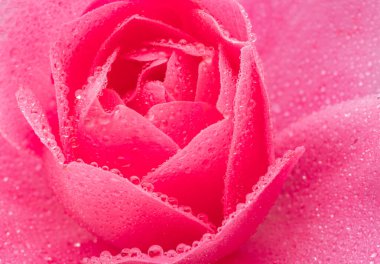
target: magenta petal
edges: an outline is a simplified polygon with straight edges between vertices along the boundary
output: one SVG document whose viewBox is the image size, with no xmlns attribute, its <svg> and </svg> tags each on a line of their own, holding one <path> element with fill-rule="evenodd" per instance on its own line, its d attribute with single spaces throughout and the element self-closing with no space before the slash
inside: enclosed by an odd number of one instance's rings
<svg viewBox="0 0 380 264">
<path fill-rule="evenodd" d="M 165 88 L 162 82 L 158 81 L 152 81 L 145 83 L 138 91 L 136 95 L 132 101 L 128 103 L 128 106 L 142 114 L 146 114 L 147 111 L 152 107 L 157 104 L 165 103 L 166 101 L 166 93 Z"/>
<path fill-rule="evenodd" d="M 236 95 L 234 99 L 234 130 L 225 181 L 224 208 L 226 214 L 230 214 L 234 209 L 237 203 L 241 202 L 251 187 L 266 171 L 269 165 L 273 160 L 273 150 L 269 119 L 268 106 L 266 95 L 263 85 L 259 66 L 257 64 L 257 57 L 256 52 L 252 46 L 242 48 L 240 73 L 237 85 Z"/>
<path fill-rule="evenodd" d="M 65 159 L 60 147 L 57 145 L 56 139 L 53 134 L 45 113 L 39 101 L 35 97 L 34 93 L 32 91 L 24 89 L 20 89 L 16 94 L 17 98 L 17 102 L 19 106 L 22 113 L 29 124 L 32 128 L 34 132 L 39 138 L 41 141 L 49 150 L 60 163 L 64 163 Z"/>
<path fill-rule="evenodd" d="M 202 131 L 184 148 L 154 171 L 143 178 L 143 181 L 152 183 L 156 190 L 177 198 L 179 202 L 189 205 L 199 213 L 206 213 L 214 223 L 220 223 L 222 219 L 222 204 L 223 180 L 225 173 L 232 133 L 232 122 L 229 120 L 223 120 L 206 128 Z"/>
<path fill-rule="evenodd" d="M 107 246 L 101 241 L 81 228 L 66 215 L 46 182 L 46 175 L 42 168 L 43 164 L 40 159 L 29 152 L 19 152 L 9 145 L 4 139 L 0 137 L 0 211 L 0 227 L 1 231 L 0 240 L 0 262 L 9 264 L 32 263 L 59 263 L 76 264 L 85 256 L 97 254 Z"/>
<path fill-rule="evenodd" d="M 162 131 L 169 136 L 182 148 L 188 144 L 200 131 L 212 124 L 222 119 L 223 117 L 214 107 L 206 103 L 200 102 L 175 101 L 173 102 L 165 103 L 156 105 L 151 108 L 146 115 L 146 118 Z"/>
<path fill-rule="evenodd" d="M 96 100 L 88 112 L 79 125 L 75 149 L 76 157 L 80 158 L 89 163 L 96 162 L 101 166 L 107 166 L 110 168 L 119 169 L 123 174 L 123 176 L 128 177 L 133 175 L 142 176 L 159 165 L 177 152 L 178 146 L 174 141 L 137 112 L 123 105 L 117 105 L 113 112 L 105 112 Z"/>
<path fill-rule="evenodd" d="M 125 105 L 123 100 L 122 100 L 117 92 L 111 89 L 104 89 L 105 90 L 102 90 L 100 98 L 99 96 L 99 101 L 105 111 L 109 112 L 113 111 L 116 106 L 119 105 Z"/>
<path fill-rule="evenodd" d="M 104 61 L 116 48 L 120 48 L 125 51 L 134 51 L 134 49 L 138 49 L 146 43 L 154 41 L 159 41 L 163 39 L 170 39 L 177 42 L 181 40 L 193 40 L 193 38 L 177 28 L 158 20 L 156 20 L 136 14 L 127 19 L 117 26 L 104 43 L 99 50 L 94 63 L 96 65 L 102 65 Z"/>
<path fill-rule="evenodd" d="M 198 70 L 199 58 L 188 55 L 180 51 L 173 51 L 173 53 L 169 60 L 167 64 L 167 69 L 165 77 L 164 84 L 168 92 L 177 100 L 185 100 L 190 101 L 194 100 L 196 91 Z"/>
<path fill-rule="evenodd" d="M 257 183 L 253 188 L 253 191 L 247 195 L 245 203 L 239 205 L 234 213 L 230 215 L 219 230 L 217 234 L 205 234 L 201 241 L 197 242 L 187 252 L 179 254 L 171 258 L 166 256 L 151 258 L 144 254 L 136 258 L 116 256 L 114 260 L 111 258 L 108 263 L 114 264 L 119 263 L 129 264 L 136 263 L 162 263 L 179 264 L 214 263 L 218 260 L 234 251 L 254 233 L 257 227 L 262 221 L 277 198 L 282 188 L 285 179 L 300 157 L 304 153 L 304 148 L 297 148 L 296 150 L 287 152 L 282 158 L 275 161 L 266 174 Z M 101 263 L 96 260 L 89 263 Z"/>
<path fill-rule="evenodd" d="M 330 105 L 369 94 L 379 92 L 380 72 L 380 40 L 380 11 L 380 2 L 375 0 L 358 1 L 354 0 L 338 0 L 334 1 L 324 0 L 298 1 L 252 0 L 239 0 L 245 5 L 254 26 L 254 31 L 257 35 L 257 42 L 258 50 L 264 64 L 265 75 L 273 110 L 275 128 L 281 129 L 300 118 L 327 105 Z"/>
<path fill-rule="evenodd" d="M 93 75 L 92 63 L 101 45 L 116 26 L 120 22 L 124 20 L 131 10 L 130 6 L 126 3 L 117 2 L 102 7 L 84 15 L 64 26 L 61 30 L 59 37 L 52 47 L 50 56 L 51 60 L 52 74 L 54 79 L 58 104 L 58 113 L 61 124 L 67 119 L 67 115 L 72 113 L 75 100 L 75 91 L 82 88 L 86 83 L 88 77 Z"/>
<path fill-rule="evenodd" d="M 201 101 L 206 102 L 212 105 L 216 105 L 217 100 L 220 92 L 220 86 L 221 86 L 220 82 L 219 65 L 218 55 L 215 51 L 210 58 L 206 58 L 199 64 L 198 73 L 197 88 L 195 97 L 195 101 Z"/>
<path fill-rule="evenodd" d="M 181 242 L 189 243 L 195 239 L 199 239 L 202 234 L 211 231 L 209 226 L 190 214 L 181 211 L 153 196 L 153 193 L 147 191 L 118 175 L 84 163 L 74 162 L 61 166 L 48 154 L 44 160 L 49 166 L 50 176 L 55 192 L 69 213 L 91 231 L 107 241 L 119 247 L 138 247 L 146 250 L 151 244 L 158 244 L 165 248 L 172 247 Z"/>
<path fill-rule="evenodd" d="M 58 33 L 60 25 L 72 19 L 76 15 L 76 10 L 80 10 L 88 4 L 89 0 L 62 2 L 46 0 L 39 1 L 2 1 L 0 8 L 0 30 L 1 34 L 0 45 L 0 88 L 0 129 L 2 132 L 13 145 L 20 147 L 26 145 L 36 147 L 32 144 L 39 141 L 33 134 L 29 126 L 20 113 L 14 95 L 20 87 L 32 88 L 42 103 L 43 108 L 47 111 L 48 117 L 50 119 L 50 114 L 54 112 L 55 108 L 54 97 L 54 89 L 50 78 L 50 68 L 48 51 L 50 46 L 50 41 L 56 37 Z"/>
<path fill-rule="evenodd" d="M 238 67 L 234 67 L 228 59 L 224 46 L 219 45 L 219 49 L 218 51 L 219 57 L 218 61 L 219 65 L 220 83 L 220 92 L 216 104 L 217 108 L 223 115 L 228 117 L 232 115 L 233 111 L 234 99 L 236 91 L 236 87 L 238 75 Z"/>
<path fill-rule="evenodd" d="M 346 102 L 326 109 L 310 116 L 285 129 L 279 138 L 279 151 L 300 144 L 305 145 L 306 151 L 286 185 L 284 192 L 265 221 L 260 227 L 258 233 L 235 255 L 225 263 L 247 264 L 254 263 L 273 263 L 279 260 L 283 263 L 377 263 L 380 259 L 380 210 L 380 177 L 379 173 L 380 155 L 380 98 L 373 95 L 360 99 Z"/>
<path fill-rule="evenodd" d="M 230 37 L 241 41 L 246 41 L 252 39 L 251 27 L 250 22 L 243 9 L 237 1 L 225 0 L 203 0 L 199 1 L 200 8 L 205 10 L 221 24 L 224 30 L 226 30 Z M 228 9 L 228 15 L 225 14 Z"/>
</svg>

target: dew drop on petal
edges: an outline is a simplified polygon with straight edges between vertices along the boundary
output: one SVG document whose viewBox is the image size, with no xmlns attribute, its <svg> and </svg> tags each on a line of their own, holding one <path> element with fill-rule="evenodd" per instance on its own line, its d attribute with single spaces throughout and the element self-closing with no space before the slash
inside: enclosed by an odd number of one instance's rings
<svg viewBox="0 0 380 264">
<path fill-rule="evenodd" d="M 148 255 L 151 257 L 158 257 L 163 255 L 163 251 L 162 247 L 161 247 L 158 245 L 155 245 L 151 246 L 148 250 Z"/>
</svg>

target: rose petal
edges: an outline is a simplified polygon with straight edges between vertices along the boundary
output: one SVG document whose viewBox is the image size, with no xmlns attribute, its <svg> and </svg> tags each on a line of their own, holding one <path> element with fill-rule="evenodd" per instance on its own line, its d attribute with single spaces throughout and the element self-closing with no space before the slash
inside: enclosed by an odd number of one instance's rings
<svg viewBox="0 0 380 264">
<path fill-rule="evenodd" d="M 65 213 L 50 189 L 46 181 L 46 175 L 42 168 L 42 163 L 40 159 L 29 152 L 21 152 L 16 150 L 0 137 L 0 167 L 0 227 L 2 231 L 0 238 L 0 258 L 2 263 L 16 264 L 23 263 L 77 263 L 84 257 L 90 255 L 97 255 L 106 245 L 73 222 Z"/>
<path fill-rule="evenodd" d="M 380 153 L 380 99 L 374 95 L 360 99 L 346 102 L 326 109 L 301 120 L 284 131 L 279 138 L 280 152 L 289 147 L 303 143 L 307 151 L 297 166 L 283 193 L 266 220 L 260 227 L 258 233 L 235 255 L 224 263 L 272 263 L 280 261 L 282 263 L 309 263 L 313 262 L 324 263 L 377 263 L 380 259 L 380 216 L 379 212 L 380 200 L 380 179 L 379 175 Z"/>
<path fill-rule="evenodd" d="M 153 244 L 158 244 L 165 248 L 171 247 L 183 241 L 190 242 L 200 237 L 203 233 L 212 231 L 209 226 L 190 214 L 185 213 L 154 197 L 152 193 L 147 191 L 114 173 L 83 163 L 73 162 L 63 166 L 55 162 L 50 155 L 45 155 L 45 161 L 49 166 L 50 177 L 56 193 L 68 212 L 90 230 L 107 241 L 119 247 L 138 247 L 144 249 Z"/>
<path fill-rule="evenodd" d="M 322 107 L 372 93 L 380 92 L 379 88 L 380 56 L 380 37 L 380 24 L 380 2 L 368 0 L 364 1 L 346 0 L 330 1 L 326 0 L 298 1 L 274 1 L 260 0 L 253 2 L 249 0 L 241 0 L 250 15 L 257 37 L 258 50 L 263 61 L 270 98 L 273 103 L 274 125 L 279 129 L 283 128 L 292 122 Z"/>
<path fill-rule="evenodd" d="M 175 41 L 184 40 L 193 41 L 193 38 L 179 29 L 174 27 L 159 20 L 155 20 L 150 18 L 139 15 L 134 15 L 121 23 L 108 38 L 103 44 L 96 57 L 94 65 L 102 65 L 109 54 L 113 52 L 116 48 L 120 48 L 125 51 L 132 51 L 141 47 L 145 43 L 165 39 Z"/>
<path fill-rule="evenodd" d="M 117 92 L 111 89 L 104 89 L 103 91 L 102 89 L 102 94 L 99 98 L 99 101 L 103 108 L 106 112 L 110 112 L 114 110 L 114 108 L 118 105 L 125 105 L 123 101 Z"/>
<path fill-rule="evenodd" d="M 96 162 L 101 166 L 118 169 L 122 172 L 123 176 L 128 177 L 133 175 L 142 176 L 152 169 L 156 167 L 176 153 L 179 148 L 176 143 L 142 116 L 133 110 L 123 105 L 119 105 L 110 113 L 105 112 L 96 100 L 87 115 L 79 124 L 75 148 L 76 157 L 82 159 L 88 163 L 92 162 Z"/>
<path fill-rule="evenodd" d="M 233 63 L 228 60 L 224 46 L 219 45 L 219 60 L 218 58 L 219 63 L 220 85 L 220 93 L 216 104 L 217 108 L 223 115 L 228 117 L 232 115 L 233 111 L 234 99 L 236 91 L 236 87 L 238 75 L 239 68 L 240 67 L 230 63 Z"/>
<path fill-rule="evenodd" d="M 202 60 L 199 64 L 198 73 L 197 88 L 195 97 L 195 101 L 201 101 L 206 102 L 212 105 L 216 105 L 216 104 L 220 91 L 221 82 L 220 84 L 219 64 L 218 55 L 214 52 L 210 57 Z"/>
<path fill-rule="evenodd" d="M 223 117 L 214 107 L 206 103 L 199 102 L 175 101 L 167 103 L 159 104 L 152 107 L 148 112 L 145 117 L 166 134 L 172 138 L 178 145 L 181 149 L 185 146 L 202 130 L 212 124 L 222 119 Z"/>
<path fill-rule="evenodd" d="M 256 52 L 252 46 L 245 46 L 241 52 L 241 65 L 238 83 L 234 100 L 234 128 L 225 181 L 224 206 L 225 214 L 230 214 L 234 209 L 237 203 L 242 201 L 245 196 L 252 185 L 258 181 L 259 177 L 265 173 L 269 165 L 273 160 L 273 154 L 271 132 L 271 128 L 269 122 L 268 103 L 262 81 L 262 76 L 258 65 Z"/>
<path fill-rule="evenodd" d="M 173 51 L 172 55 L 169 60 L 167 64 L 167 69 L 164 82 L 164 85 L 169 93 L 178 101 L 193 101 L 195 97 L 196 88 L 198 72 L 199 58 L 187 55 L 187 54 L 177 51 Z"/>
<path fill-rule="evenodd" d="M 45 112 L 42 108 L 41 104 L 36 98 L 33 92 L 29 90 L 25 89 L 20 89 L 16 94 L 17 98 L 17 102 L 23 115 L 35 133 L 41 141 L 49 150 L 59 162 L 63 163 L 66 160 L 60 148 L 57 144 L 55 136 L 52 134 L 52 130 L 47 119 Z"/>
<path fill-rule="evenodd" d="M 179 202 L 190 205 L 193 209 L 199 213 L 206 213 L 215 224 L 220 223 L 222 219 L 222 205 L 223 179 L 225 174 L 232 133 L 232 124 L 230 120 L 224 120 L 210 126 L 202 131 L 184 148 L 154 171 L 143 178 L 143 182 L 149 182 L 153 184 L 156 190 L 177 198 Z"/>
<path fill-rule="evenodd" d="M 252 32 L 249 18 L 241 6 L 237 1 L 225 0 L 201 0 L 203 1 L 198 1 L 200 5 L 202 10 L 207 10 L 215 20 L 219 22 L 232 38 L 243 41 L 247 40 L 252 39 Z M 230 13 L 226 17 L 226 10 Z"/>
<path fill-rule="evenodd" d="M 259 182 L 253 187 L 253 192 L 247 195 L 246 202 L 238 207 L 235 213 L 231 214 L 228 219 L 220 229 L 216 235 L 205 234 L 200 242 L 196 242 L 197 246 L 191 247 L 186 253 L 178 254 L 173 257 L 164 256 L 150 257 L 146 254 L 142 254 L 137 257 L 123 257 L 119 255 L 114 258 L 110 257 L 107 263 L 115 264 L 118 263 L 149 263 L 153 264 L 162 263 L 180 264 L 191 263 L 213 263 L 237 249 L 241 244 L 247 240 L 264 218 L 275 201 L 288 174 L 297 162 L 304 150 L 303 148 L 298 148 L 294 151 L 290 151 L 285 154 L 283 158 L 277 160 L 269 169 L 267 174 L 260 178 Z M 100 259 L 93 259 L 90 263 L 95 264 L 102 263 Z"/>
<path fill-rule="evenodd" d="M 146 83 L 145 83 L 138 92 L 135 97 L 134 100 L 128 103 L 128 106 L 142 114 L 146 114 L 147 111 L 153 106 L 157 104 L 165 103 L 167 101 L 166 96 L 166 91 L 164 86 L 162 82 L 158 81 L 151 81 Z"/>
<path fill-rule="evenodd" d="M 88 13 L 64 26 L 61 30 L 60 35 L 51 50 L 51 60 L 52 72 L 55 84 L 58 104 L 58 112 L 61 128 L 62 130 L 64 120 L 68 120 L 67 116 L 74 111 L 75 91 L 82 88 L 86 83 L 89 76 L 93 75 L 91 66 L 94 58 L 101 45 L 110 34 L 118 23 L 124 20 L 133 10 L 130 4 L 119 2 L 115 2 L 97 9 L 92 12 Z"/>
<path fill-rule="evenodd" d="M 147 65 L 141 72 L 140 74 L 134 91 L 124 98 L 128 106 L 143 115 L 148 111 L 150 107 L 159 102 L 166 102 L 166 90 L 164 86 L 161 81 L 164 79 L 166 69 L 167 59 L 163 57 L 163 59 L 156 60 Z M 156 81 L 154 86 L 151 82 Z M 121 76 L 118 77 L 121 78 Z"/>
<path fill-rule="evenodd" d="M 54 120 L 51 114 L 55 111 L 54 89 L 51 82 L 50 75 L 50 67 L 48 53 L 50 40 L 55 38 L 59 30 L 60 25 L 70 20 L 75 16 L 78 15 L 77 10 L 79 10 L 88 4 L 88 0 L 76 2 L 61 2 L 46 0 L 39 1 L 2 1 L 0 8 L 0 30 L 1 34 L 0 43 L 0 53 L 1 57 L 0 64 L 0 97 L 1 101 L 0 106 L 0 129 L 9 141 L 15 146 L 21 147 L 26 146 L 37 147 L 34 143 L 39 142 L 33 133 L 29 126 L 20 113 L 14 94 L 21 87 L 33 87 L 33 90 L 41 100 L 43 108 L 47 111 L 49 120 Z"/>
</svg>

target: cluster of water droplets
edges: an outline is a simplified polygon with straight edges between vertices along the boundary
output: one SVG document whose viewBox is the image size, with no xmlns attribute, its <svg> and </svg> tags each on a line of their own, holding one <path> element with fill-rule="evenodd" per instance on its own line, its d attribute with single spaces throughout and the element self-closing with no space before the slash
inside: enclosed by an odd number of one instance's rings
<svg viewBox="0 0 380 264">
<path fill-rule="evenodd" d="M 38 136 L 39 136 L 41 140 L 48 148 L 59 162 L 63 163 L 65 159 L 62 152 L 60 148 L 57 144 L 56 140 L 52 132 L 46 116 L 42 107 L 35 97 L 33 93 L 28 90 L 22 89 L 17 92 L 17 100 L 21 110 L 23 114 L 31 125 Z"/>
<path fill-rule="evenodd" d="M 170 197 L 167 195 L 160 192 L 155 192 L 153 184 L 146 182 L 141 181 L 140 177 L 136 176 L 131 176 L 125 179 L 134 185 L 144 191 L 150 194 L 151 197 L 164 203 L 169 206 L 186 214 L 191 215 L 191 217 L 196 217 L 197 219 L 213 229 L 215 229 L 214 225 L 210 222 L 208 216 L 203 213 L 193 213 L 191 206 L 180 205 L 178 199 L 174 197 Z M 88 164 L 96 168 L 102 169 L 103 171 L 110 172 L 119 176 L 124 177 L 121 171 L 115 168 L 110 168 L 107 166 L 101 166 L 96 162 L 92 162 Z M 76 162 L 81 163 L 86 163 L 81 159 L 77 159 Z"/>
<path fill-rule="evenodd" d="M 269 175 L 269 177 L 262 177 L 257 184 L 252 187 L 252 192 L 248 193 L 244 202 L 236 205 L 236 210 L 224 218 L 221 225 L 216 229 L 216 233 L 205 233 L 200 240 L 196 240 L 190 245 L 183 243 L 178 244 L 174 249 L 165 250 L 159 245 L 153 245 L 148 248 L 146 252 L 144 252 L 140 249 L 135 247 L 131 248 L 124 248 L 118 255 L 113 255 L 107 251 L 102 252 L 99 258 L 95 257 L 82 259 L 84 264 L 121 263 L 132 260 L 156 260 L 158 264 L 164 261 L 180 259 L 195 251 L 205 245 L 219 240 L 215 237 L 223 237 L 228 230 L 229 226 L 234 225 L 236 218 L 245 216 L 240 215 L 256 202 L 258 197 L 271 181 L 274 175 Z M 152 196 L 158 198 L 165 197 L 163 201 L 168 202 L 172 199 L 171 205 L 177 208 L 182 208 L 178 205 L 178 201 L 174 198 L 170 198 L 165 195 L 160 195 L 160 193 L 152 193 Z M 133 175 L 129 180 L 138 186 L 140 183 L 139 178 Z M 203 214 L 198 214 L 197 218 L 205 222 L 209 222 L 207 216 Z M 276 161 L 281 164 L 285 160 L 284 158 Z M 152 188 L 145 189 L 146 191 L 153 192 L 153 185 Z M 186 207 L 181 210 L 188 212 Z M 143 184 L 142 187 L 144 189 Z"/>
</svg>

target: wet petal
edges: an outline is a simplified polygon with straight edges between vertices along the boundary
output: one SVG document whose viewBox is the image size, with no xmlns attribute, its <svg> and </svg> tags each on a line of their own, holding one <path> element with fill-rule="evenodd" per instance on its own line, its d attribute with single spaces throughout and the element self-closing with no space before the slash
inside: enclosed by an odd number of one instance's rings
<svg viewBox="0 0 380 264">
<path fill-rule="evenodd" d="M 77 263 L 85 256 L 98 254 L 108 246 L 80 227 L 65 214 L 63 209 L 48 186 L 46 179 L 46 174 L 43 170 L 43 165 L 40 159 L 29 152 L 23 152 L 17 151 L 2 138 L 0 138 L 0 167 L 0 227 L 1 231 L 0 240 L 0 256 L 2 262 L 11 264 L 26 263 Z"/>
<path fill-rule="evenodd" d="M 286 185 L 283 193 L 256 235 L 235 255 L 224 263 L 272 263 L 280 260 L 284 263 L 309 263 L 313 262 L 326 263 L 376 263 L 380 257 L 379 237 L 380 215 L 378 209 L 380 205 L 380 180 L 379 176 L 380 152 L 380 99 L 374 95 L 360 99 L 346 102 L 326 109 L 301 120 L 283 131 L 278 139 L 280 152 L 289 147 L 301 144 L 305 145 L 306 151 Z"/>
<path fill-rule="evenodd" d="M 182 264 L 201 263 L 214 263 L 218 260 L 234 251 L 243 243 L 247 240 L 264 218 L 275 201 L 280 191 L 287 176 L 302 154 L 304 150 L 303 148 L 297 148 L 296 150 L 287 152 L 282 158 L 277 160 L 269 169 L 267 174 L 262 177 L 253 188 L 253 191 L 247 195 L 245 203 L 239 205 L 234 213 L 230 215 L 219 230 L 217 234 L 205 234 L 201 241 L 197 241 L 184 252 L 178 254 L 174 254 L 169 251 L 165 255 L 152 257 L 148 254 L 141 254 L 136 257 L 123 257 L 119 255 L 113 258 L 111 257 L 108 263 L 116 264 L 117 263 L 149 263 L 153 264 L 160 263 Z M 100 263 L 99 259 L 94 259 L 91 263 L 95 264 Z M 177 251 L 180 249 L 178 245 Z"/>
<path fill-rule="evenodd" d="M 224 206 L 225 214 L 230 214 L 234 209 L 237 203 L 241 202 L 253 184 L 258 181 L 259 177 L 265 174 L 269 165 L 273 162 L 273 150 L 269 117 L 269 108 L 267 100 L 266 92 L 263 86 L 261 70 L 258 65 L 256 52 L 253 47 L 247 46 L 242 49 L 240 72 L 234 102 L 234 128 L 225 181 Z"/>
<path fill-rule="evenodd" d="M 169 136 L 182 148 L 188 144 L 200 131 L 223 118 L 221 114 L 212 106 L 206 103 L 200 102 L 175 101 L 173 102 L 158 104 L 151 108 L 146 115 L 146 118 L 162 131 Z"/>
<path fill-rule="evenodd" d="M 165 248 L 171 247 L 183 241 L 190 242 L 200 237 L 203 233 L 212 231 L 209 226 L 190 214 L 173 207 L 168 203 L 163 201 L 148 190 L 146 191 L 140 186 L 112 172 L 80 162 L 73 162 L 63 166 L 55 162 L 51 155 L 45 155 L 45 161 L 48 165 L 49 173 L 54 189 L 58 197 L 72 217 L 76 219 L 95 234 L 120 248 L 125 247 L 138 247 L 145 251 L 151 244 L 157 244 Z"/>
<path fill-rule="evenodd" d="M 0 54 L 2 59 L 0 61 L 0 101 L 0 129 L 9 141 L 14 145 L 19 147 L 26 146 L 37 148 L 35 143 L 39 142 L 26 122 L 19 111 L 15 97 L 16 91 L 21 87 L 30 88 L 36 93 L 42 104 L 43 108 L 47 111 L 48 119 L 53 121 L 55 109 L 54 89 L 51 82 L 49 56 L 50 41 L 56 37 L 62 24 L 67 22 L 79 14 L 80 10 L 84 8 L 90 1 L 89 0 L 79 1 L 60 2 L 47 0 L 40 1 L 3 1 L 0 7 L 0 31 L 2 36 L 0 42 Z"/>
<path fill-rule="evenodd" d="M 209 58 L 205 58 L 204 60 L 200 62 L 198 70 L 197 91 L 196 89 L 195 101 L 201 101 L 206 102 L 212 105 L 216 105 L 217 100 L 220 92 L 220 87 L 221 85 L 220 80 L 219 67 L 218 54 L 214 52 Z"/>
<path fill-rule="evenodd" d="M 76 139 L 77 145 L 73 146 L 75 151 L 76 157 L 80 158 L 89 163 L 96 162 L 101 166 L 107 166 L 111 168 L 119 169 L 126 178 L 133 175 L 142 176 L 159 165 L 177 152 L 178 146 L 174 141 L 137 112 L 123 105 L 117 105 L 113 112 L 105 112 L 96 100 L 92 106 L 86 117 L 80 122 Z"/>
<path fill-rule="evenodd" d="M 182 203 L 189 205 L 198 213 L 206 213 L 215 224 L 219 224 L 222 219 L 222 206 L 223 180 L 225 173 L 232 133 L 232 124 L 230 120 L 224 120 L 210 126 L 202 131 L 184 148 L 154 171 L 143 178 L 143 182 L 149 182 L 154 185 L 156 190 L 177 198 Z"/>
<path fill-rule="evenodd" d="M 327 105 L 331 105 L 361 96 L 379 92 L 380 72 L 380 40 L 380 15 L 378 11 L 380 7 L 380 2 L 371 0 L 362 1 L 350 0 L 327 1 L 329 0 L 293 1 L 241 0 L 250 15 L 257 37 L 257 42 L 259 53 L 264 63 L 265 75 L 273 111 L 275 128 L 281 129 L 300 118 Z"/>
<path fill-rule="evenodd" d="M 181 101 L 193 101 L 195 97 L 198 73 L 199 58 L 188 55 L 179 51 L 173 51 L 173 53 L 169 60 L 167 64 L 167 69 L 165 77 L 164 84 L 167 90 L 176 100 Z"/>
</svg>

